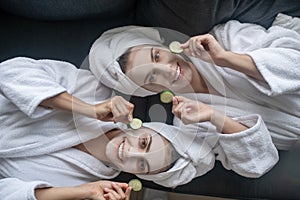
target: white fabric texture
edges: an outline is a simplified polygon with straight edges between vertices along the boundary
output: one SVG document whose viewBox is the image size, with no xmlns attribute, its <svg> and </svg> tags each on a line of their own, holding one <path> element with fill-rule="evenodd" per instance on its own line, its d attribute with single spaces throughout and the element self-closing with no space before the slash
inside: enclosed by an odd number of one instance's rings
<svg viewBox="0 0 300 200">
<path fill-rule="evenodd" d="M 31 200 L 36 200 L 35 196 L 34 195 L 34 189 L 37 188 L 43 188 L 52 186 L 47 183 L 40 181 L 30 181 L 30 182 L 19 180 L 21 179 L 13 178 L 7 178 L 5 179 L 0 179 L 0 190 L 1 198 L 4 200 L 14 200 L 18 199 Z"/>
<path fill-rule="evenodd" d="M 278 13 L 276 17 L 272 24 L 272 26 L 279 26 L 296 31 L 297 32 L 300 34 L 300 18 L 298 17 L 293 17 L 282 13 Z"/>
</svg>

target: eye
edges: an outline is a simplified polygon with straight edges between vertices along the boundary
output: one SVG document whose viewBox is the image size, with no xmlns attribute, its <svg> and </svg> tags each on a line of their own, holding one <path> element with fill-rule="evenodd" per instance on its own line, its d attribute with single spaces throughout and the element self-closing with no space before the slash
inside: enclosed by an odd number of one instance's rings
<svg viewBox="0 0 300 200">
<path fill-rule="evenodd" d="M 149 77 L 149 82 L 151 83 L 155 82 L 155 74 L 151 74 Z"/>
<path fill-rule="evenodd" d="M 159 51 L 156 51 L 154 55 L 154 58 L 155 62 L 158 62 L 160 57 L 160 55 Z"/>
<path fill-rule="evenodd" d="M 146 138 L 143 138 L 139 139 L 139 144 L 142 149 L 145 149 L 147 146 L 147 139 Z"/>
<path fill-rule="evenodd" d="M 143 159 L 139 159 L 138 162 L 138 169 L 142 171 L 145 171 L 145 160 Z"/>
</svg>

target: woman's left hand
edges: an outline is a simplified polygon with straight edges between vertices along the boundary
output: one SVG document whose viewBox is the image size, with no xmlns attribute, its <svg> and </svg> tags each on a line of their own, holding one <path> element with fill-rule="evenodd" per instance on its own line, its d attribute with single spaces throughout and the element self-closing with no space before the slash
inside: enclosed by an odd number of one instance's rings
<svg viewBox="0 0 300 200">
<path fill-rule="evenodd" d="M 192 100 L 189 99 L 181 96 L 174 96 L 173 99 L 172 113 L 177 117 L 182 120 L 183 124 L 188 124 L 200 122 L 210 121 L 213 113 L 213 109 L 209 106 L 201 102 Z"/>
<path fill-rule="evenodd" d="M 192 37 L 187 41 L 180 46 L 184 49 L 184 53 L 189 56 L 196 57 L 206 62 L 213 63 L 221 67 L 227 67 L 245 74 L 254 78 L 261 81 L 265 81 L 263 76 L 257 68 L 256 65 L 250 56 L 246 54 L 235 53 L 229 50 L 225 50 L 218 42 L 212 34 L 208 34 L 201 35 Z"/>
<path fill-rule="evenodd" d="M 190 38 L 188 41 L 181 45 L 181 46 L 184 50 L 185 54 L 190 56 L 199 58 L 203 60 L 204 61 L 212 63 L 213 62 L 217 64 L 218 65 L 222 66 L 220 62 L 221 62 L 221 58 L 225 56 L 226 52 L 223 48 L 214 37 L 210 34 L 205 34 L 203 35 L 195 36 Z"/>
</svg>

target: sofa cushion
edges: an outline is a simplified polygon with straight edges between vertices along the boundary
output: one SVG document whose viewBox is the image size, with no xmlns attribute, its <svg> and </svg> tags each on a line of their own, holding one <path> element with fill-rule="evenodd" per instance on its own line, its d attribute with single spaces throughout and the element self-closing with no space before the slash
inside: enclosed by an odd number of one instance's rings
<svg viewBox="0 0 300 200">
<path fill-rule="evenodd" d="M 131 14 L 135 7 L 136 0 L 96 0 L 87 0 L 89 1 L 81 0 L 49 0 L 45 1 L 29 0 L 0 0 L 0 8 L 6 11 L 20 16 L 32 18 L 42 20 L 55 20 L 80 19 L 89 17 L 108 18 L 118 16 L 125 16 Z"/>
<path fill-rule="evenodd" d="M 159 27 L 163 27 L 177 30 L 188 35 L 194 35 L 206 33 L 215 25 L 219 23 L 223 23 L 231 19 L 235 19 L 244 22 L 256 23 L 265 27 L 269 27 L 279 11 L 292 16 L 300 16 L 300 0 L 270 0 L 266 1 L 256 0 L 209 0 L 211 1 L 203 0 L 189 0 L 188 3 L 186 1 L 174 0 L 139 0 L 137 6 L 136 23 L 141 24 Z"/>
</svg>

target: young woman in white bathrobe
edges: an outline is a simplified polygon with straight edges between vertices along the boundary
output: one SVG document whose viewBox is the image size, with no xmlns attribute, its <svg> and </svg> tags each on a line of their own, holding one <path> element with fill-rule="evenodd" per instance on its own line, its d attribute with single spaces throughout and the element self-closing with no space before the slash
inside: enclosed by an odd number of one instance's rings
<svg viewBox="0 0 300 200">
<path fill-rule="evenodd" d="M 134 105 L 119 96 L 112 97 L 112 91 L 98 82 L 96 78 L 87 70 L 81 70 L 69 63 L 51 60 L 37 60 L 19 57 L 0 63 L 1 76 L 0 89 L 0 103 L 1 107 L 0 114 L 0 197 L 5 200 L 20 199 L 56 200 L 61 199 L 99 199 L 129 200 L 131 189 L 127 183 L 116 183 L 109 181 L 96 181 L 103 179 L 111 179 L 115 177 L 122 171 L 138 174 L 157 173 L 165 169 L 171 164 L 173 148 L 166 139 L 153 130 L 145 127 L 135 130 L 120 127 L 119 122 L 127 124 L 131 121 Z"/>
<path fill-rule="evenodd" d="M 173 113 L 186 124 L 200 122 L 210 122 L 215 125 L 219 124 L 218 132 L 227 132 L 226 128 L 219 127 L 224 124 L 232 124 L 227 127 L 233 127 L 231 118 L 258 114 L 262 118 L 249 117 L 248 121 L 254 124 L 263 123 L 267 126 L 266 130 L 272 137 L 273 141 L 277 148 L 285 150 L 290 149 L 300 138 L 300 34 L 293 30 L 277 26 L 272 26 L 267 30 L 259 25 L 230 21 L 225 24 L 216 26 L 209 34 L 188 38 L 177 32 L 157 28 L 135 27 L 130 26 L 112 30 L 105 33 L 96 41 L 91 49 L 89 57 L 91 71 L 105 84 L 113 85 L 115 89 L 134 95 L 144 96 L 158 93 L 167 89 L 179 94 L 173 100 Z M 181 42 L 182 54 L 173 54 L 166 46 L 171 42 L 169 38 L 177 38 Z M 97 56 L 97 52 L 105 47 L 105 59 Z M 123 89 L 116 81 L 120 82 L 127 87 L 131 86 L 132 91 Z M 136 90 L 137 86 L 142 86 L 145 90 Z M 110 76 L 110 79 L 102 79 L 103 76 Z M 184 97 L 189 93 L 193 93 L 188 98 Z M 190 59 L 185 59 L 186 55 Z"/>
</svg>

